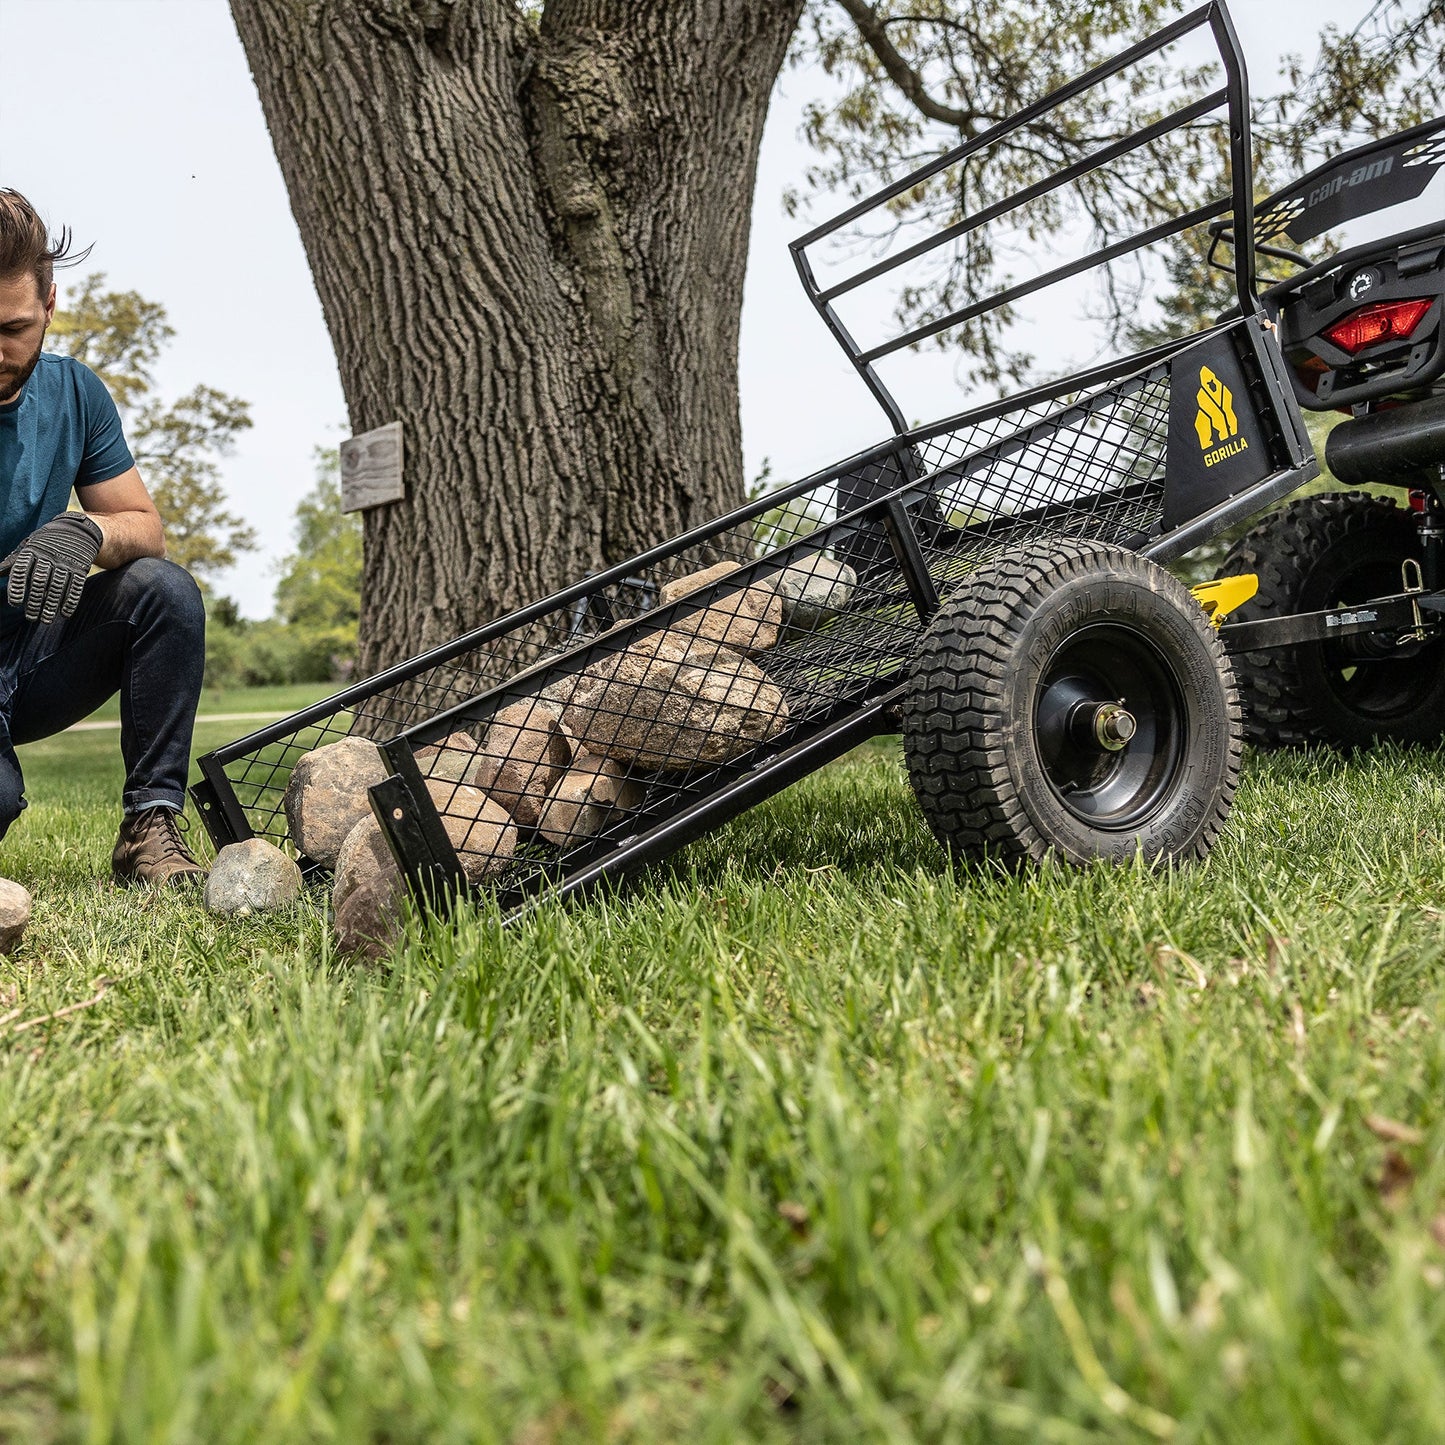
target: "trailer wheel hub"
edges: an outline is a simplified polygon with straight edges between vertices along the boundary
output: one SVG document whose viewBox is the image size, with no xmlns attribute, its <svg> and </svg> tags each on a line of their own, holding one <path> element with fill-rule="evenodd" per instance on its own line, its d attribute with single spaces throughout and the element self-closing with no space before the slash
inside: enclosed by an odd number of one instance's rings
<svg viewBox="0 0 1445 1445">
<path fill-rule="evenodd" d="M 1036 747 L 1045 778 L 1067 810 L 1094 827 L 1133 829 L 1157 807 L 1173 786 L 1184 745 L 1186 715 L 1176 674 L 1158 647 L 1141 630 L 1121 620 L 1089 625 L 1062 641 L 1045 668 L 1037 689 L 1034 716 Z"/>
<path fill-rule="evenodd" d="M 1137 721 L 1120 703 L 1106 703 L 1093 708 L 1090 729 L 1094 742 L 1101 748 L 1110 752 L 1117 752 L 1125 748 L 1137 731 Z"/>
</svg>

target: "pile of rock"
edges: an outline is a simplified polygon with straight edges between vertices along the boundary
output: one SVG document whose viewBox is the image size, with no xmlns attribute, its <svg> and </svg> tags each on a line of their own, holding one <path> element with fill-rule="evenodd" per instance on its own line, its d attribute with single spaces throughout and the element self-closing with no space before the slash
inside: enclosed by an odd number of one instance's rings
<svg viewBox="0 0 1445 1445">
<path fill-rule="evenodd" d="M 787 701 L 756 660 L 788 632 L 811 628 L 848 605 L 855 583 L 851 570 L 818 553 L 764 581 L 740 585 L 675 618 L 666 631 L 656 632 L 498 711 L 479 736 L 460 730 L 415 754 L 427 787 L 468 880 L 479 883 L 503 873 L 523 840 L 566 849 L 596 835 L 643 801 L 649 780 L 731 761 L 787 729 Z M 334 872 L 333 905 L 338 943 L 344 951 L 374 956 L 387 950 L 397 931 L 403 883 L 380 826 L 371 815 L 368 789 L 388 772 L 374 744 L 349 738 L 306 754 L 294 770 L 283 801 L 292 838 L 303 853 Z M 738 570 L 731 562 L 670 582 L 661 591 L 660 606 L 676 603 Z"/>
</svg>

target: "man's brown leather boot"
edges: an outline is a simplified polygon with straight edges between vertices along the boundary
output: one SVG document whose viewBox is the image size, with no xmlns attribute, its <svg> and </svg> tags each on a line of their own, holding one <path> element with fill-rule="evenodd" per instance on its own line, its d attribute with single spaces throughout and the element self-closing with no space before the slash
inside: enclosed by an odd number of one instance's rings
<svg viewBox="0 0 1445 1445">
<path fill-rule="evenodd" d="M 112 858 L 113 879 L 120 886 L 154 885 L 177 885 L 203 881 L 207 872 L 188 849 L 183 833 L 188 824 L 180 814 L 167 806 L 154 806 L 124 817 Z"/>
</svg>

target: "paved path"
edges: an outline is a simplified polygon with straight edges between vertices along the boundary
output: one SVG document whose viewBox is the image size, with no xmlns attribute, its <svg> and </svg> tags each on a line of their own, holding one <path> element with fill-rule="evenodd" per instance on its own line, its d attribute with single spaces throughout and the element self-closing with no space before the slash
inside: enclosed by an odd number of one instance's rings
<svg viewBox="0 0 1445 1445">
<path fill-rule="evenodd" d="M 195 720 L 197 724 L 251 720 L 257 721 L 278 719 L 290 715 L 285 712 L 274 711 L 270 712 L 239 712 L 199 715 Z M 93 731 L 118 729 L 121 725 L 119 720 L 87 720 L 73 725 L 64 731 Z"/>
</svg>

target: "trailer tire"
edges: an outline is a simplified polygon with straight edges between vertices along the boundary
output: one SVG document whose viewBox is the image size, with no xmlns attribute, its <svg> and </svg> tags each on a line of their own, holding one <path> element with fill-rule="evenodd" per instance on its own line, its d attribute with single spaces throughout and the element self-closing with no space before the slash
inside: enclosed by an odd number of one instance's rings
<svg viewBox="0 0 1445 1445">
<path fill-rule="evenodd" d="M 1150 863 L 1204 859 L 1226 823 L 1238 782 L 1242 754 L 1241 713 L 1230 666 L 1217 635 L 1184 585 L 1159 566 L 1124 549 L 1096 543 L 1053 541 L 982 568 L 966 580 L 931 621 L 909 676 L 903 711 L 904 752 L 910 779 L 926 819 L 941 844 L 957 854 L 991 856 L 1014 866 L 1053 854 L 1077 865 L 1099 859 L 1123 863 L 1141 853 Z M 1117 702 L 1122 698 L 1135 730 L 1121 742 Z"/>
<path fill-rule="evenodd" d="M 1428 643 L 1373 660 L 1360 656 L 1360 644 L 1352 639 L 1231 655 L 1245 708 L 1246 741 L 1263 750 L 1320 743 L 1348 750 L 1387 740 L 1409 743 L 1437 743 L 1445 729 L 1445 642 Z M 1256 574 L 1260 588 L 1251 600 L 1230 614 L 1230 621 L 1248 621 L 1314 611 L 1401 592 L 1401 563 L 1422 553 L 1413 514 L 1387 500 L 1354 491 L 1301 498 L 1267 517 L 1234 545 L 1218 575 Z"/>
</svg>

